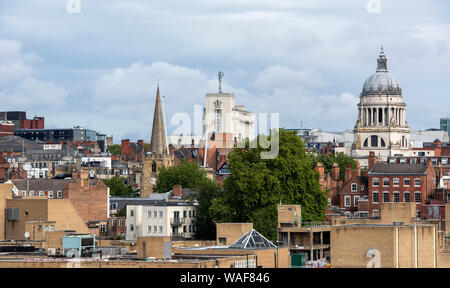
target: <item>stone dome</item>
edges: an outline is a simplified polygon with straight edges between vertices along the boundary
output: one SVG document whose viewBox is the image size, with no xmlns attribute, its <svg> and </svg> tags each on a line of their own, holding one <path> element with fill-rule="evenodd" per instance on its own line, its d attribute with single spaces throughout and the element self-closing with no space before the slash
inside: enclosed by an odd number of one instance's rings
<svg viewBox="0 0 450 288">
<path fill-rule="evenodd" d="M 397 96 L 402 94 L 402 90 L 399 81 L 388 71 L 387 66 L 387 59 L 382 48 L 378 59 L 377 60 L 378 64 L 376 72 L 369 77 L 365 82 L 363 86 L 362 96 L 369 95 L 376 96 L 380 94 L 385 95 L 393 95 Z"/>
</svg>

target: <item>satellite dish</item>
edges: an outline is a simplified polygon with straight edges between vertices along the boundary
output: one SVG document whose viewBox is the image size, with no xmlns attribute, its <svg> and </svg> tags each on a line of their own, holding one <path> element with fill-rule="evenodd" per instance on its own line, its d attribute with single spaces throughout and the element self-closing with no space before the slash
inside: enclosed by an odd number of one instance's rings
<svg viewBox="0 0 450 288">
<path fill-rule="evenodd" d="M 29 238 L 30 237 L 30 233 L 29 232 L 25 232 L 24 236 L 26 237 L 24 238 Z"/>
</svg>

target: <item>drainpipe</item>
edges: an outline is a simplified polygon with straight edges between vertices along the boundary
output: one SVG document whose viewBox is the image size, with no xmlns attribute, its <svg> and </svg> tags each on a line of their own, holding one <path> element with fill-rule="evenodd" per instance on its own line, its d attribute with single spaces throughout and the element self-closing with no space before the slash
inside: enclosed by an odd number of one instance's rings
<svg viewBox="0 0 450 288">
<path fill-rule="evenodd" d="M 436 226 L 433 226 L 433 252 L 434 268 L 437 268 L 437 265 L 436 261 L 437 263 L 436 254 Z"/>
<path fill-rule="evenodd" d="M 417 268 L 418 264 L 417 245 L 418 247 L 417 242 L 417 224 L 415 224 L 414 229 L 414 268 Z"/>
<path fill-rule="evenodd" d="M 399 268 L 399 227 L 397 226 L 395 230 L 396 230 L 396 268 Z"/>
</svg>

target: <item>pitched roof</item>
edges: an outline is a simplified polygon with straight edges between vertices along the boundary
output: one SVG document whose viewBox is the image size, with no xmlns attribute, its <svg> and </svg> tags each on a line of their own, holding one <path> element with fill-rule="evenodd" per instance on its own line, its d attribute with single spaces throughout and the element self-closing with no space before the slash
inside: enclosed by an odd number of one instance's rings
<svg viewBox="0 0 450 288">
<path fill-rule="evenodd" d="M 371 175 L 385 175 L 389 174 L 396 175 L 426 175 L 427 165 L 425 164 L 402 164 L 388 163 L 390 164 L 384 163 L 376 163 L 368 173 Z"/>
<path fill-rule="evenodd" d="M 12 180 L 12 181 L 18 190 L 44 191 L 54 191 L 63 190 L 63 187 L 65 183 L 71 182 L 75 182 L 75 180 L 71 179 L 18 179 L 16 180 Z"/>
<path fill-rule="evenodd" d="M 258 232 L 253 229 L 251 230 L 245 234 L 239 239 L 229 246 L 229 248 L 251 249 L 256 248 L 276 248 L 277 246 L 275 245 L 263 236 Z"/>
</svg>

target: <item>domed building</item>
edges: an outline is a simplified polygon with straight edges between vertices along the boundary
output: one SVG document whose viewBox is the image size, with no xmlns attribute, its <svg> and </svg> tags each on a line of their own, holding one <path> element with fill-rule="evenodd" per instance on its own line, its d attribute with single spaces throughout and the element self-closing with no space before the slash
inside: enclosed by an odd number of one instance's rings
<svg viewBox="0 0 450 288">
<path fill-rule="evenodd" d="M 353 131 L 355 139 L 352 149 L 352 157 L 356 158 L 360 162 L 361 166 L 367 166 L 369 152 L 374 151 L 376 156 L 382 160 L 386 160 L 390 156 L 403 155 L 411 148 L 411 144 L 409 143 L 410 129 L 406 120 L 406 105 L 403 100 L 402 89 L 398 80 L 388 71 L 387 64 L 387 59 L 382 48 L 379 56 L 377 60 L 377 70 L 365 81 L 358 106 L 358 119 Z"/>
</svg>

